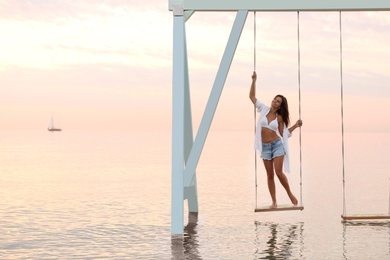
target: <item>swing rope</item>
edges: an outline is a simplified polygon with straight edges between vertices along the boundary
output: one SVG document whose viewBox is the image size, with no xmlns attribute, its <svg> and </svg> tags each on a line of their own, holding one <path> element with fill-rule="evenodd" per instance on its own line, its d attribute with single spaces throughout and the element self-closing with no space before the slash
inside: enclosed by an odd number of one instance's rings
<svg viewBox="0 0 390 260">
<path fill-rule="evenodd" d="M 255 159 L 255 208 L 257 208 L 257 186 L 258 188 L 257 179 L 257 151 L 256 148 L 254 153 Z M 256 30 L 256 11 L 254 11 L 254 71 L 256 71 Z M 254 103 L 254 133 L 256 136 L 256 106 Z M 256 88 L 255 86 L 255 90 L 256 92 Z"/>
<path fill-rule="evenodd" d="M 340 76 L 341 104 L 341 123 L 342 143 L 342 166 L 343 186 L 343 214 L 345 217 L 346 213 L 346 208 L 345 183 L 346 185 L 345 176 L 345 165 L 344 161 L 345 157 L 344 142 L 344 115 L 343 106 L 344 108 L 343 99 L 344 101 L 343 94 L 343 70 L 342 55 L 343 57 L 342 48 L 342 27 L 341 10 L 339 13 L 339 22 L 340 52 Z"/>
<path fill-rule="evenodd" d="M 299 104 L 299 119 L 301 119 L 301 71 L 300 52 L 300 27 L 299 10 L 297 13 L 297 31 L 298 51 L 298 84 Z M 302 144 L 301 131 L 301 127 L 299 127 L 299 139 L 300 159 L 300 205 L 303 205 L 302 184 Z"/>
</svg>

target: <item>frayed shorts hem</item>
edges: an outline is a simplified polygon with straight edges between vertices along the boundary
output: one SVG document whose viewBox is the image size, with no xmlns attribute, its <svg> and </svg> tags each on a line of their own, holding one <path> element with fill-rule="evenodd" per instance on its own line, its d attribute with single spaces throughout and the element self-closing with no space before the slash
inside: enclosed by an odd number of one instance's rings
<svg viewBox="0 0 390 260">
<path fill-rule="evenodd" d="M 285 152 L 283 143 L 280 138 L 270 143 L 262 143 L 262 149 L 261 156 L 263 159 L 264 160 L 271 160 L 277 157 L 285 155 Z"/>
</svg>

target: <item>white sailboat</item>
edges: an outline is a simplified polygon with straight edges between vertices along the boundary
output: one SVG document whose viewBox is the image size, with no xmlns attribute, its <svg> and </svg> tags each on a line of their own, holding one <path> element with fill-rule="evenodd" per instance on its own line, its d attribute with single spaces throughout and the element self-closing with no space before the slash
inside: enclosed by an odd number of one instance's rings
<svg viewBox="0 0 390 260">
<path fill-rule="evenodd" d="M 62 129 L 60 128 L 55 127 L 54 122 L 53 116 L 49 122 L 48 131 L 62 131 Z"/>
</svg>

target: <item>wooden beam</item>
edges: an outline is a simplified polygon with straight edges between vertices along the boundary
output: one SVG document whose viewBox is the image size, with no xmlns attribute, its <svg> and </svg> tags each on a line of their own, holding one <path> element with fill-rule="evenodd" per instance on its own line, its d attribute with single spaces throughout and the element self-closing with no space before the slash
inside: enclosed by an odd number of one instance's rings
<svg viewBox="0 0 390 260">
<path fill-rule="evenodd" d="M 255 208 L 254 212 L 267 212 L 280 211 L 284 211 L 299 210 L 301 211 L 305 208 L 302 206 L 295 206 L 285 205 L 281 205 L 274 208 L 270 208 L 269 206 L 257 208 Z"/>
<path fill-rule="evenodd" d="M 390 1 L 386 0 L 211 0 L 169 0 L 169 10 L 173 10 L 177 6 L 181 6 L 186 11 L 236 11 L 240 10 L 259 11 L 274 11 L 278 12 L 285 11 L 390 11 Z"/>
<path fill-rule="evenodd" d="M 390 215 L 379 214 L 367 215 L 362 214 L 358 214 L 356 215 L 341 215 L 341 218 L 344 220 L 374 220 L 389 219 L 390 221 Z"/>
</svg>

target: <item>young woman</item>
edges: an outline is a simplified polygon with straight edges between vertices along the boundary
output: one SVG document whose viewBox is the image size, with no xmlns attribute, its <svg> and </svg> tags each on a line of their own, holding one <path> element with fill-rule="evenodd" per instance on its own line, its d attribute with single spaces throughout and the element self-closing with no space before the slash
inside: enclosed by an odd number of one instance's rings
<svg viewBox="0 0 390 260">
<path fill-rule="evenodd" d="M 249 94 L 249 97 L 260 113 L 256 129 L 254 146 L 259 152 L 259 154 L 263 160 L 267 176 L 267 182 L 272 201 L 271 208 L 277 208 L 276 191 L 274 177 L 275 174 L 286 191 L 293 205 L 298 205 L 298 201 L 291 191 L 286 175 L 283 172 L 283 167 L 286 172 L 289 172 L 289 158 L 288 139 L 296 128 L 302 126 L 302 120 L 298 120 L 294 125 L 289 128 L 287 128 L 289 124 L 289 113 L 287 99 L 281 95 L 276 95 L 272 101 L 270 107 L 267 106 L 255 97 L 255 83 L 257 79 L 257 73 L 253 72 L 252 77 L 252 81 Z"/>
</svg>

